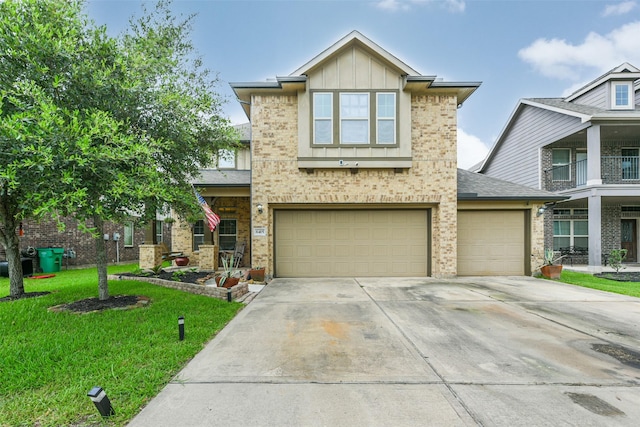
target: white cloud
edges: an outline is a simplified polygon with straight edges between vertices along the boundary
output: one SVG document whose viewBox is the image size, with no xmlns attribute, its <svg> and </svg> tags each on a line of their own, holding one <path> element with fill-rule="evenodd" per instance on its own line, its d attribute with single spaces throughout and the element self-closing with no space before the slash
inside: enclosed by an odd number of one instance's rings
<svg viewBox="0 0 640 427">
<path fill-rule="evenodd" d="M 597 72 L 605 72 L 624 62 L 628 62 L 635 65 L 640 63 L 640 21 L 627 24 L 604 35 L 593 32 L 589 33 L 581 44 L 573 44 L 563 39 L 538 39 L 529 46 L 522 49 L 518 52 L 518 56 L 524 61 L 529 63 L 539 72 L 548 77 L 566 79 L 575 81 L 585 79 L 582 72 L 586 71 L 589 76 L 593 77 L 594 68 Z"/>
<path fill-rule="evenodd" d="M 634 9 L 637 5 L 635 1 L 626 1 L 624 2 L 618 3 L 611 5 L 606 6 L 606 7 L 602 14 L 604 16 L 618 15 L 622 15 L 627 13 Z"/>
<path fill-rule="evenodd" d="M 459 128 L 457 130 L 457 153 L 458 167 L 464 169 L 468 168 L 483 160 L 486 156 L 488 152 L 488 148 L 478 137 L 468 134 L 463 129 Z"/>
<path fill-rule="evenodd" d="M 437 0 L 378 0 L 376 3 L 376 7 L 388 11 L 406 11 L 410 10 L 412 5 L 426 4 L 435 2 Z M 444 0 L 443 3 L 445 8 L 452 12 L 464 12 L 466 5 L 465 0 Z"/>
</svg>

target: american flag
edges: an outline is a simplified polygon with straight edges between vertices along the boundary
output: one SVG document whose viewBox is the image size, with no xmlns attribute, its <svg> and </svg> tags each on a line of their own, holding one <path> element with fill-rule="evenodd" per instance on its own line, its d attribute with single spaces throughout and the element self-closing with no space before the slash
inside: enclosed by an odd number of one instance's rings
<svg viewBox="0 0 640 427">
<path fill-rule="evenodd" d="M 194 191 L 199 203 L 201 206 L 204 212 L 210 231 L 214 231 L 220 222 L 220 217 L 212 211 L 205 199 L 197 192 L 194 187 Z"/>
</svg>

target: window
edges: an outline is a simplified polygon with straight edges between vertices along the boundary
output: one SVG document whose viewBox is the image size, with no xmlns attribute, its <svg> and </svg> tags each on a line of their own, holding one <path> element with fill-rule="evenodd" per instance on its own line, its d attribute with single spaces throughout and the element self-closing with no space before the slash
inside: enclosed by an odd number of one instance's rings
<svg viewBox="0 0 640 427">
<path fill-rule="evenodd" d="M 377 144 L 395 144 L 396 126 L 396 98 L 395 93 L 377 93 Z"/>
<path fill-rule="evenodd" d="M 340 141 L 344 144 L 369 144 L 369 117 L 370 113 L 369 108 L 369 93 L 342 93 L 340 96 Z"/>
<path fill-rule="evenodd" d="M 639 159 L 640 149 L 622 149 L 621 152 L 622 157 L 621 161 L 622 173 L 622 180 L 639 180 Z"/>
<path fill-rule="evenodd" d="M 632 82 L 619 82 L 617 83 L 613 83 L 612 88 L 612 100 L 611 104 L 613 109 L 625 109 L 632 108 Z"/>
<path fill-rule="evenodd" d="M 235 245 L 237 238 L 237 219 L 221 219 L 218 229 L 219 231 L 219 249 L 222 250 L 232 251 L 235 249 Z"/>
<path fill-rule="evenodd" d="M 156 242 L 159 243 L 163 242 L 163 222 L 161 221 L 156 221 L 155 224 L 155 228 Z"/>
<path fill-rule="evenodd" d="M 313 133 L 314 137 L 313 139 L 315 144 L 333 144 L 333 95 L 330 93 L 314 93 L 313 96 L 314 125 Z"/>
<path fill-rule="evenodd" d="M 558 216 L 569 217 L 568 219 L 554 220 L 553 225 L 553 240 L 554 250 L 558 251 L 562 248 L 571 246 L 583 248 L 588 248 L 588 220 L 583 218 L 587 215 L 588 210 L 583 208 L 578 208 L 574 209 L 554 209 L 554 215 Z"/>
<path fill-rule="evenodd" d="M 193 227 L 193 250 L 198 251 L 200 245 L 204 243 L 204 220 L 197 220 Z"/>
<path fill-rule="evenodd" d="M 124 225 L 124 246 L 127 247 L 133 247 L 134 233 L 134 231 L 133 222 L 126 222 Z"/>
<path fill-rule="evenodd" d="M 312 111 L 312 144 L 317 145 L 331 145 L 335 144 L 352 145 L 393 145 L 397 144 L 398 127 L 397 122 L 398 109 L 397 92 L 385 92 L 367 91 L 365 92 L 313 92 Z"/>
<path fill-rule="evenodd" d="M 217 169 L 236 169 L 236 163 L 235 152 L 231 150 L 220 150 L 218 154 L 217 165 Z"/>
<path fill-rule="evenodd" d="M 570 149 L 553 149 L 552 152 L 552 179 L 555 181 L 569 181 L 571 176 L 570 163 Z"/>
</svg>

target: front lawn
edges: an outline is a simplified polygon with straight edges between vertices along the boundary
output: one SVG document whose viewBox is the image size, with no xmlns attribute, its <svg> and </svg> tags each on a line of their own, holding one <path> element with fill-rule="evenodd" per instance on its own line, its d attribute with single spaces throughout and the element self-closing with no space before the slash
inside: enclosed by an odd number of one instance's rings
<svg viewBox="0 0 640 427">
<path fill-rule="evenodd" d="M 86 314 L 47 311 L 49 307 L 98 296 L 96 268 L 90 269 L 62 271 L 47 279 L 25 279 L 25 292 L 51 291 L 49 295 L 0 303 L 0 426 L 29 426 L 100 425 L 101 417 L 86 392 L 95 386 L 103 387 L 110 399 L 116 414 L 110 418 L 107 425 L 120 426 L 125 424 L 218 332 L 227 324 L 242 307 L 241 303 L 231 303 L 136 281 L 110 281 L 110 295 L 144 295 L 152 300 L 147 307 L 128 310 L 111 310 Z M 178 316 L 185 317 L 185 341 L 178 340 Z M 0 298 L 9 295 L 9 279 L 0 277 Z M 132 271 L 137 265 L 109 267 L 110 274 Z"/>
<path fill-rule="evenodd" d="M 636 297 L 640 297 L 640 282 L 622 282 L 596 277 L 589 274 L 576 272 L 572 271 L 564 270 L 561 275 L 560 281 L 566 283 L 585 287 L 604 291 L 627 295 Z"/>
</svg>

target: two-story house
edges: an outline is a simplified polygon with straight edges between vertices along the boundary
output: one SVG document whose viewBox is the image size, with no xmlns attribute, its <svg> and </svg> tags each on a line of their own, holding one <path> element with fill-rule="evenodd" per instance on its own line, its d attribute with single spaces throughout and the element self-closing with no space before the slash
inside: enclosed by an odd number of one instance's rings
<svg viewBox="0 0 640 427">
<path fill-rule="evenodd" d="M 575 247 L 588 248 L 586 260 L 593 271 L 600 271 L 608 253 L 613 249 L 623 248 L 628 250 L 627 262 L 638 262 L 638 224 L 640 216 L 640 70 L 625 62 L 566 97 L 556 98 L 533 98 L 520 100 L 498 139 L 477 171 L 487 175 L 554 192 L 567 197 L 566 201 L 549 207 L 545 214 L 545 246 L 559 251 L 564 248 Z"/>
<path fill-rule="evenodd" d="M 477 82 L 446 82 L 433 76 L 424 76 L 355 30 L 289 75 L 264 82 L 230 83 L 251 122 L 246 132 L 247 148 L 236 153 L 235 161 L 204 172 L 194 185 L 223 221 L 212 235 L 201 222 L 173 226 L 174 250 L 191 251 L 194 259 L 215 256 L 210 247 L 232 249 L 234 241 L 247 241 L 243 265 L 266 266 L 268 274 L 281 277 L 396 276 L 443 276 L 493 274 L 531 274 L 543 252 L 542 221 L 535 213 L 547 201 L 560 199 L 549 193 L 457 169 L 457 111 L 481 84 Z"/>
</svg>

